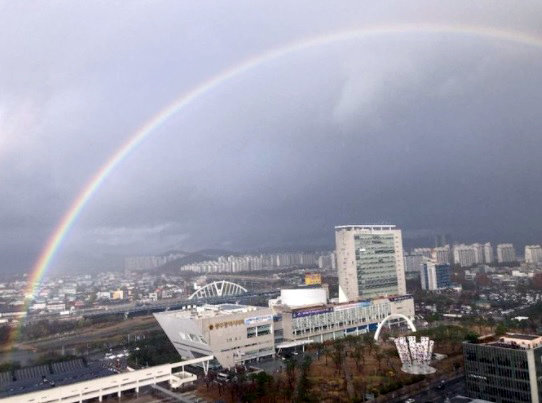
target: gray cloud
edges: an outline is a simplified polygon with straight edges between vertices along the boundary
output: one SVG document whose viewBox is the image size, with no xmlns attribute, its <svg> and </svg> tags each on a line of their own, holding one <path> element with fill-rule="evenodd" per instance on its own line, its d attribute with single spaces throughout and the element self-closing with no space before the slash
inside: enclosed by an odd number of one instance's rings
<svg viewBox="0 0 542 403">
<path fill-rule="evenodd" d="M 540 219 L 537 213 L 542 196 L 538 184 L 542 178 L 542 168 L 537 151 L 542 145 L 540 108 L 542 50 L 527 46 L 471 36 L 444 34 L 387 35 L 302 51 L 264 65 L 217 88 L 169 120 L 123 162 L 92 199 L 70 233 L 56 261 L 57 267 L 112 254 L 155 252 L 173 246 L 186 249 L 205 247 L 252 248 L 267 246 L 332 244 L 332 225 L 349 222 L 395 222 L 415 236 L 433 231 L 452 232 L 456 238 L 540 243 Z M 539 3 L 483 2 L 416 3 L 418 7 L 388 7 L 379 3 L 298 2 L 277 8 L 275 2 L 240 2 L 195 4 L 168 2 L 97 3 L 75 2 L 42 7 L 31 2 L 0 5 L 0 186 L 3 192 L 0 201 L 0 270 L 24 270 L 32 264 L 60 218 L 89 178 L 140 125 L 172 100 L 201 81 L 250 56 L 301 38 L 377 24 L 417 23 L 482 25 L 536 34 L 541 25 Z"/>
</svg>

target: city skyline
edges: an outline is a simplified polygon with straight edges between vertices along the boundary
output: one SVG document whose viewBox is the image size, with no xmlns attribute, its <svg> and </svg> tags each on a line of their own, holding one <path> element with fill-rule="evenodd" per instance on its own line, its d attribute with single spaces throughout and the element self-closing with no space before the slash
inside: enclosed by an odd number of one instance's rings
<svg viewBox="0 0 542 403">
<path fill-rule="evenodd" d="M 312 246 L 308 245 L 294 245 L 247 249 L 221 249 L 209 248 L 193 250 L 181 250 L 170 247 L 146 252 L 141 250 L 137 253 L 113 253 L 99 257 L 95 256 L 87 257 L 84 262 L 78 261 L 74 262 L 69 260 L 64 266 L 54 265 L 47 270 L 52 274 L 66 273 L 71 271 L 83 273 L 87 271 L 94 273 L 103 271 L 128 269 L 131 265 L 138 270 L 148 270 L 181 260 L 180 266 L 198 265 L 201 263 L 214 263 L 221 258 L 236 257 L 249 257 L 268 258 L 273 255 L 290 254 L 323 256 L 335 250 L 334 244 Z M 431 245 L 432 239 L 435 243 L 441 235 L 437 234 L 433 237 L 416 238 L 412 239 L 403 237 L 404 252 L 405 258 L 411 258 L 424 257 L 436 259 L 437 264 L 453 263 L 463 267 L 468 267 L 475 264 L 492 263 L 507 263 L 498 259 L 498 247 L 512 245 L 514 255 L 509 262 L 515 262 L 519 260 L 531 263 L 542 260 L 542 254 L 538 251 L 542 248 L 542 244 L 514 244 L 507 242 L 496 243 L 477 240 L 471 244 L 467 243 L 463 240 L 458 240 L 442 246 Z M 30 274 L 30 268 L 26 271 L 22 271 L 8 267 L 0 270 L 0 274 Z M 458 251 L 464 249 L 471 255 L 461 258 L 457 255 Z M 480 253 L 474 250 L 481 247 Z M 189 259 L 187 264 L 183 259 Z M 405 270 L 408 265 L 405 260 Z"/>
</svg>

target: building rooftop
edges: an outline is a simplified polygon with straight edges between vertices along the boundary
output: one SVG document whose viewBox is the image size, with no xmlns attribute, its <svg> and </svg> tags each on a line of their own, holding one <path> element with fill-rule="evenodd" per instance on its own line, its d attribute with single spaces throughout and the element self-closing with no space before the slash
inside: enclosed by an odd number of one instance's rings
<svg viewBox="0 0 542 403">
<path fill-rule="evenodd" d="M 480 338 L 479 341 L 483 344 L 490 345 L 494 347 L 504 348 L 511 349 L 530 349 L 537 348 L 542 346 L 542 336 L 538 335 L 508 333 L 504 335 L 499 337 L 495 337 L 494 335 L 487 336 L 484 338 Z"/>
<path fill-rule="evenodd" d="M 246 312 L 262 310 L 268 308 L 247 305 L 229 304 L 207 305 L 208 304 L 188 310 L 178 310 L 155 313 L 155 316 L 174 316 L 178 318 L 192 319 L 201 318 L 207 318 L 219 316 L 230 315 L 232 314 Z"/>
<path fill-rule="evenodd" d="M 494 347 L 498 347 L 502 348 L 519 350 L 523 350 L 523 346 L 522 348 L 520 345 L 508 343 L 500 342 L 490 342 L 484 344 L 490 345 Z"/>
<path fill-rule="evenodd" d="M 369 230 L 389 230 L 396 229 L 396 225 L 377 224 L 369 225 L 358 225 L 354 224 L 352 225 L 345 225 L 335 226 L 335 230 L 347 230 L 362 229 Z"/>
<path fill-rule="evenodd" d="M 541 337 L 542 337 L 542 336 L 537 335 L 519 334 L 511 333 L 507 333 L 504 337 L 513 339 L 530 340 L 535 340 Z"/>
</svg>

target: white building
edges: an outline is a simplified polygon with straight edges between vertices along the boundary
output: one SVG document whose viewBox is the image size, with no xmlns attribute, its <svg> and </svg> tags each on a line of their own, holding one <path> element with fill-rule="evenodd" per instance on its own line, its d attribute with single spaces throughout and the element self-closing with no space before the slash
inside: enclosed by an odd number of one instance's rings
<svg viewBox="0 0 542 403">
<path fill-rule="evenodd" d="M 538 245 L 526 245 L 525 248 L 525 262 L 529 264 L 538 264 L 542 263 L 542 246 Z"/>
<path fill-rule="evenodd" d="M 322 255 L 318 257 L 318 267 L 321 269 L 332 269 L 332 270 L 336 269 L 336 259 L 335 254 L 334 252 L 330 252 L 329 254 Z"/>
<path fill-rule="evenodd" d="M 484 262 L 484 247 L 482 244 L 478 243 L 473 243 L 475 244 L 470 245 L 474 252 L 476 265 L 477 264 L 483 264 Z"/>
<path fill-rule="evenodd" d="M 263 357 L 274 355 L 273 315 L 270 308 L 229 304 L 207 305 L 190 310 L 167 311 L 153 314 L 182 358 L 197 358 L 209 355 L 213 355 L 222 366 L 227 368 Z"/>
<path fill-rule="evenodd" d="M 421 275 L 420 277 L 422 289 L 427 290 L 433 291 L 447 288 L 451 287 L 451 269 L 449 264 L 437 265 L 435 260 L 431 259 L 427 259 L 422 266 Z"/>
<path fill-rule="evenodd" d="M 513 244 L 508 243 L 506 244 L 501 244 L 497 245 L 497 259 L 498 263 L 509 263 L 516 262 L 516 255 L 515 250 Z"/>
<path fill-rule="evenodd" d="M 98 291 L 96 294 L 96 299 L 101 300 L 99 299 L 107 300 L 111 299 L 111 293 L 108 291 Z"/>
<path fill-rule="evenodd" d="M 421 268 L 424 261 L 424 256 L 421 254 L 406 254 L 404 257 L 404 262 L 405 272 L 407 275 L 411 273 L 420 273 Z"/>
<path fill-rule="evenodd" d="M 281 289 L 281 294 L 279 300 L 281 304 L 286 305 L 292 308 L 296 308 L 306 306 L 315 306 L 327 304 L 328 296 L 327 289 L 322 287 L 301 287 L 303 288 L 287 289 Z"/>
<path fill-rule="evenodd" d="M 406 294 L 406 287 L 401 230 L 397 229 L 394 225 L 347 225 L 335 227 L 336 251 L 338 275 L 339 279 L 339 302 L 356 301 L 363 298 Z"/>
<path fill-rule="evenodd" d="M 449 244 L 441 247 L 437 247 L 432 250 L 432 259 L 434 259 L 436 263 L 437 264 L 441 265 L 442 264 L 450 264 L 450 258 L 451 252 Z"/>
<path fill-rule="evenodd" d="M 51 303 L 47 303 L 46 308 L 48 312 L 57 312 L 64 311 L 66 308 L 64 303 L 57 302 L 53 302 Z"/>
<path fill-rule="evenodd" d="M 484 244 L 484 263 L 489 264 L 490 264 L 494 262 L 494 255 L 493 248 L 491 244 L 491 243 L 488 242 Z"/>
<path fill-rule="evenodd" d="M 329 304 L 325 296 L 325 290 L 317 287 L 304 287 L 299 289 L 281 290 L 281 297 L 269 302 L 269 308 L 229 304 L 215 305 L 207 305 L 190 310 L 169 311 L 153 314 L 181 356 L 188 358 L 213 355 L 221 366 L 228 368 L 240 364 L 246 364 L 274 354 L 281 349 L 334 339 L 376 331 L 378 324 L 391 314 L 402 314 L 412 320 L 415 315 L 413 298 L 409 295 L 360 301 L 342 304 Z"/>
<path fill-rule="evenodd" d="M 230 273 L 251 271 L 266 270 L 278 267 L 285 267 L 296 266 L 307 267 L 319 264 L 319 257 L 323 254 L 315 252 L 311 253 L 296 252 L 292 253 L 285 253 L 258 255 L 230 256 L 222 256 L 214 260 L 207 261 L 185 265 L 180 267 L 180 271 L 190 271 L 200 273 Z M 332 269 L 334 265 L 334 261 L 324 260 Z"/>
<path fill-rule="evenodd" d="M 426 258 L 432 258 L 432 249 L 430 248 L 414 248 L 412 252 L 414 253 L 412 254 L 419 254 L 425 257 Z"/>
<path fill-rule="evenodd" d="M 469 267 L 481 263 L 478 261 L 479 255 L 476 248 L 471 245 L 460 244 L 458 245 L 454 245 L 453 251 L 454 259 L 454 263 L 462 267 Z"/>
</svg>

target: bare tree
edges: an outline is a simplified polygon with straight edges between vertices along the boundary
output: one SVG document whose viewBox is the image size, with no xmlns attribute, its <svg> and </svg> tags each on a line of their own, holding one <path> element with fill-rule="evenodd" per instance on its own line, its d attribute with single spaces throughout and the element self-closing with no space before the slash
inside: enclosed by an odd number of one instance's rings
<svg viewBox="0 0 542 403">
<path fill-rule="evenodd" d="M 289 359 L 286 363 L 286 372 L 288 383 L 288 389 L 290 393 L 292 393 L 294 389 L 296 380 L 296 372 L 297 362 L 293 359 Z"/>
</svg>

